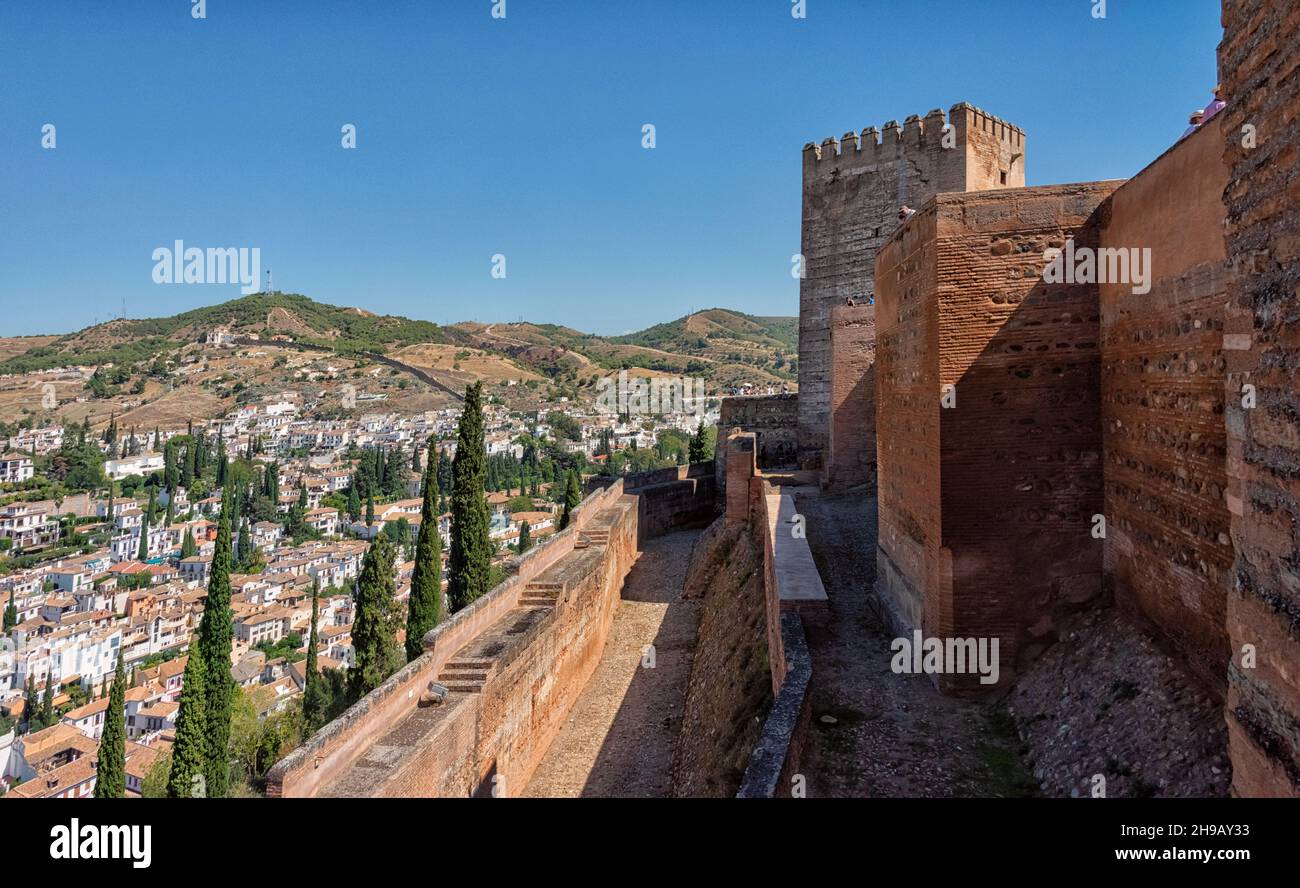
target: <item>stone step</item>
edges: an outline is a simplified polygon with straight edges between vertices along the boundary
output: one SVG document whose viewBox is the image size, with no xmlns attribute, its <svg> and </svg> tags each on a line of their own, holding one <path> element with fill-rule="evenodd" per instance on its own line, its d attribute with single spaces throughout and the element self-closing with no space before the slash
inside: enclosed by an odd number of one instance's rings
<svg viewBox="0 0 1300 888">
<path fill-rule="evenodd" d="M 481 693 L 483 686 L 481 683 L 471 682 L 462 682 L 440 681 L 450 692 L 471 693 Z"/>
<path fill-rule="evenodd" d="M 482 670 L 488 670 L 493 666 L 495 661 L 491 659 L 463 658 L 456 658 L 448 661 L 443 670 L 473 669 Z"/>
<path fill-rule="evenodd" d="M 557 604 L 557 598 L 553 597 L 535 597 L 531 596 L 525 597 L 520 596 L 519 603 L 520 606 L 535 606 L 552 607 Z"/>
<path fill-rule="evenodd" d="M 449 682 L 458 682 L 462 683 L 471 682 L 475 682 L 481 684 L 487 682 L 488 674 L 486 671 L 463 670 L 445 670 L 439 674 L 439 684 L 446 684 Z"/>
</svg>

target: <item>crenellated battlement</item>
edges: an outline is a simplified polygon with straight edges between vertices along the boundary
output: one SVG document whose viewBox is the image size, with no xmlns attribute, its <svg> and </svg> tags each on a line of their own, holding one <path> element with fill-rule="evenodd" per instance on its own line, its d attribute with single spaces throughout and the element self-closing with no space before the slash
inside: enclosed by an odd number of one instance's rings
<svg viewBox="0 0 1300 888">
<path fill-rule="evenodd" d="M 947 114 L 937 107 L 923 116 L 912 114 L 900 125 L 897 120 L 887 121 L 880 130 L 873 126 L 858 132 L 851 131 L 838 138 L 828 137 L 820 143 L 808 142 L 803 149 L 805 166 L 814 168 L 825 162 L 856 165 L 894 159 L 914 149 L 925 149 L 938 144 L 950 124 L 956 131 L 955 148 L 969 144 L 971 134 L 978 132 L 1004 143 L 1011 151 L 1023 153 L 1025 134 L 1020 127 L 964 102 L 953 105 Z"/>
</svg>

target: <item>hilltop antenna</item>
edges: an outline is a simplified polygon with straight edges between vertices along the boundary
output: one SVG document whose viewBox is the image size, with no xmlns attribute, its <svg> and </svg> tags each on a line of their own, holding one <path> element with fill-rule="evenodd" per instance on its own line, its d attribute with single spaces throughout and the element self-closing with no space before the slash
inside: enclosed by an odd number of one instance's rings
<svg viewBox="0 0 1300 888">
<path fill-rule="evenodd" d="M 123 294 L 122 301 L 122 308 L 121 317 L 124 321 L 126 318 L 126 298 Z"/>
<path fill-rule="evenodd" d="M 268 295 L 273 292 L 272 285 L 272 271 L 269 267 L 266 273 L 266 287 L 265 291 Z"/>
</svg>

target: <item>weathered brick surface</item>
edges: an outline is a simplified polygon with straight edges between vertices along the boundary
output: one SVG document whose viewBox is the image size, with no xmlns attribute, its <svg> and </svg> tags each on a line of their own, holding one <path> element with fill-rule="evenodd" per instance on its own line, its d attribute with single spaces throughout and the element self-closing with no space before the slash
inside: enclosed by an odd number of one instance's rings
<svg viewBox="0 0 1300 888">
<path fill-rule="evenodd" d="M 728 397 L 721 401 L 719 429 L 739 428 L 756 436 L 756 458 L 759 469 L 767 469 L 793 466 L 796 460 L 798 427 L 798 396 L 794 394 Z M 725 478 L 719 478 L 720 486 L 725 486 Z"/>
<path fill-rule="evenodd" d="M 1235 667 L 1230 670 L 1227 715 L 1236 795 L 1300 796 L 1300 556 L 1300 335 L 1300 39 L 1300 5 L 1288 0 L 1225 0 L 1219 60 L 1227 106 L 1223 112 L 1225 157 L 1230 172 L 1224 198 L 1227 212 L 1226 251 L 1232 272 L 1225 318 L 1227 466 L 1235 581 L 1228 595 L 1227 626 Z M 1255 646 L 1259 663 L 1255 668 L 1241 668 L 1241 651 L 1246 644 Z M 1258 404 L 1252 410 L 1241 407 L 1242 386 L 1254 385 Z M 1246 127 L 1254 128 L 1256 147 L 1245 144 Z"/>
<path fill-rule="evenodd" d="M 1221 193 L 1226 180 L 1219 118 L 1181 141 L 1115 192 L 1102 212 L 1101 244 L 1105 249 L 1151 249 L 1151 291 L 1139 294 L 1127 283 L 1101 283 L 1102 411 L 1106 520 L 1105 579 L 1119 604 L 1139 611 L 1186 659 L 1210 690 L 1221 698 L 1226 689 L 1225 663 L 1229 657 L 1224 615 L 1233 559 L 1226 501 L 1224 406 L 1223 306 L 1227 298 Z"/>
<path fill-rule="evenodd" d="M 831 308 L 831 392 L 829 437 L 824 462 L 824 480 L 829 487 L 838 488 L 875 483 L 876 444 L 875 437 L 875 364 L 876 342 L 875 307 L 870 305 L 843 306 Z"/>
<path fill-rule="evenodd" d="M 1050 641 L 1062 613 L 1097 597 L 1101 582 L 1101 544 L 1090 537 L 1091 518 L 1101 507 L 1098 296 L 1095 285 L 1045 285 L 1043 251 L 1073 236 L 1077 244 L 1096 246 L 1093 211 L 1120 183 L 1108 182 L 980 193 L 939 195 L 884 247 L 877 262 L 877 407 L 887 419 L 878 430 L 880 526 L 879 593 L 897 629 L 921 628 L 927 636 L 1000 638 L 1002 685 L 1014 680 L 1018 668 Z M 945 691 L 980 690 L 973 675 L 942 675 L 937 684 Z M 946 386 L 955 386 L 955 407 L 941 406 Z"/>
<path fill-rule="evenodd" d="M 519 574 L 435 629 L 425 638 L 426 652 L 280 762 L 269 776 L 269 794 L 279 796 L 461 796 L 521 792 L 599 660 L 625 576 L 637 553 L 640 501 L 661 496 L 680 501 L 683 481 L 654 485 L 626 495 L 621 481 L 588 497 L 575 513 L 574 524 L 522 558 Z M 477 692 L 455 688 L 443 705 L 416 707 L 430 680 L 450 685 L 479 684 Z M 687 484 L 712 510 L 712 478 L 706 475 Z M 689 514 L 678 502 L 665 513 Z M 653 506 L 643 511 L 656 515 L 662 510 Z"/>
<path fill-rule="evenodd" d="M 1025 135 L 1018 128 L 963 103 L 951 108 L 947 121 L 939 108 L 922 117 L 911 116 L 900 127 L 894 120 L 886 124 L 882 135 L 873 127 L 803 148 L 802 254 L 805 258 L 805 276 L 800 285 L 799 399 L 799 453 L 805 468 L 818 467 L 828 440 L 831 408 L 831 341 L 830 310 L 852 298 L 864 304 L 876 289 L 873 280 L 876 253 L 897 227 L 900 205 L 919 206 L 937 193 L 1024 186 Z M 943 146 L 943 126 L 952 123 L 951 149 Z"/>
</svg>

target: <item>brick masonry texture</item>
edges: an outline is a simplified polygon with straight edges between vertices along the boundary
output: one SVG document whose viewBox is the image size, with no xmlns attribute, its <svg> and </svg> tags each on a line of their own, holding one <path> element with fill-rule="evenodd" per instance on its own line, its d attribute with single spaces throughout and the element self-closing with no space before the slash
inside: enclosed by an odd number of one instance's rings
<svg viewBox="0 0 1300 888">
<path fill-rule="evenodd" d="M 877 410 L 889 419 L 877 429 L 880 518 L 879 594 L 895 629 L 944 638 L 999 638 L 1002 686 L 1051 641 L 1063 614 L 1099 597 L 1101 585 L 1101 544 L 1091 538 L 1091 518 L 1101 509 L 1101 439 L 1099 421 L 1099 311 L 1096 285 L 1043 283 L 1044 251 L 1073 236 L 1078 245 L 1097 245 L 1093 211 L 1119 185 L 1118 181 L 979 193 L 938 195 L 884 246 L 877 261 Z M 989 690 L 972 675 L 937 675 L 939 689 L 951 692 Z M 941 406 L 950 385 L 955 407 Z"/>
<path fill-rule="evenodd" d="M 639 514 L 660 514 L 660 508 L 642 508 L 639 500 L 664 496 L 674 501 L 665 514 L 693 515 L 679 503 L 685 486 L 695 490 L 711 511 L 714 494 L 709 475 L 700 483 L 664 482 L 627 495 L 621 481 L 588 497 L 575 513 L 574 525 L 523 556 L 518 574 L 429 633 L 422 655 L 276 765 L 268 779 L 268 794 L 276 796 L 426 796 L 513 795 L 522 791 L 601 657 L 625 576 L 637 552 Z M 418 705 L 429 682 L 435 679 L 452 690 L 442 705 Z"/>
<path fill-rule="evenodd" d="M 805 275 L 800 284 L 799 398 L 799 454 L 804 467 L 817 467 L 829 436 L 831 389 L 831 308 L 853 299 L 863 303 L 875 292 L 874 267 L 876 252 L 897 227 L 900 205 L 919 206 L 938 193 L 1024 186 L 1025 134 L 1014 126 L 963 103 L 952 107 L 947 119 L 939 108 L 922 117 L 910 116 L 901 127 L 891 120 L 880 134 L 874 127 L 804 147 L 801 251 L 805 259 Z M 944 148 L 944 127 L 950 122 L 950 148 Z"/>
<path fill-rule="evenodd" d="M 1300 797 L 1300 485 L 1300 296 L 1300 39 L 1300 5 L 1290 0 L 1225 0 L 1219 61 L 1226 101 L 1223 142 L 1229 173 L 1223 198 L 1226 209 L 1226 250 L 1231 270 L 1224 326 L 1228 499 L 1235 556 L 1234 583 L 1227 596 L 1227 628 L 1233 660 L 1229 672 L 1227 716 L 1235 795 Z M 1258 404 L 1251 410 L 1241 407 L 1243 385 L 1254 385 Z M 1254 645 L 1258 663 L 1252 668 L 1241 662 L 1243 646 Z M 1254 127 L 1256 147 L 1245 144 L 1246 127 Z"/>
<path fill-rule="evenodd" d="M 1228 651 L 1224 613 L 1233 557 L 1226 500 L 1224 401 L 1223 307 L 1227 297 L 1221 193 L 1226 182 L 1220 116 L 1176 145 L 1116 191 L 1100 213 L 1102 248 L 1152 250 L 1151 292 L 1136 294 L 1128 283 L 1101 283 L 1102 421 L 1105 461 L 1105 580 L 1118 604 L 1137 611 L 1180 652 L 1219 700 L 1225 694 Z"/>
<path fill-rule="evenodd" d="M 876 345 L 875 307 L 870 305 L 844 306 L 831 308 L 831 394 L 829 436 L 824 463 L 824 481 L 829 488 L 840 488 L 874 483 L 876 456 L 875 373 L 874 368 Z"/>
</svg>

